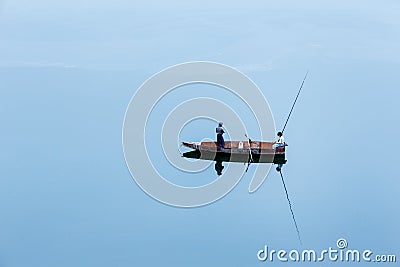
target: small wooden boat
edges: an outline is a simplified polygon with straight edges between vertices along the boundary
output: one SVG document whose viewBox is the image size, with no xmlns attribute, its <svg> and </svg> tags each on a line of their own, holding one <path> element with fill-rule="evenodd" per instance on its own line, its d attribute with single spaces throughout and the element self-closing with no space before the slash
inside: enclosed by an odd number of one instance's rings
<svg viewBox="0 0 400 267">
<path fill-rule="evenodd" d="M 284 164 L 286 163 L 285 154 L 285 146 L 273 148 L 274 142 L 254 141 L 226 141 L 224 148 L 217 148 L 217 142 L 182 142 L 183 146 L 193 149 L 192 151 L 183 153 L 182 157 L 197 159 L 210 160 L 220 162 L 240 162 L 247 163 L 251 160 L 252 163 L 265 163 Z"/>
</svg>

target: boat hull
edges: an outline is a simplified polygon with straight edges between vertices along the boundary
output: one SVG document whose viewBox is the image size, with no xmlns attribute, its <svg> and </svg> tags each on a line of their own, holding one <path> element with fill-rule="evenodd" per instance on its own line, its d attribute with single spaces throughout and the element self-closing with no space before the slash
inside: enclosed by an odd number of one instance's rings
<svg viewBox="0 0 400 267">
<path fill-rule="evenodd" d="M 225 162 L 240 162 L 247 163 L 250 159 L 254 163 L 265 163 L 284 164 L 286 163 L 285 154 L 285 147 L 281 147 L 274 149 L 272 142 L 264 142 L 252 141 L 249 147 L 249 142 L 245 141 L 227 141 L 224 148 L 218 148 L 216 142 L 211 142 L 191 143 L 183 142 L 183 145 L 194 150 L 183 153 L 183 157 L 189 158 Z"/>
</svg>

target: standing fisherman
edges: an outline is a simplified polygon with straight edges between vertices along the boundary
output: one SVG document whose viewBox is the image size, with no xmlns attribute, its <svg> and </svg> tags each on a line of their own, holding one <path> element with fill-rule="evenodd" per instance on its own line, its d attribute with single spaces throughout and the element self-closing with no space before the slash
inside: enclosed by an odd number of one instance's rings
<svg viewBox="0 0 400 267">
<path fill-rule="evenodd" d="M 217 149 L 220 150 L 222 148 L 224 148 L 224 140 L 223 135 L 225 132 L 223 128 L 222 127 L 223 123 L 221 122 L 219 122 L 217 129 L 216 127 L 217 139 Z"/>
</svg>

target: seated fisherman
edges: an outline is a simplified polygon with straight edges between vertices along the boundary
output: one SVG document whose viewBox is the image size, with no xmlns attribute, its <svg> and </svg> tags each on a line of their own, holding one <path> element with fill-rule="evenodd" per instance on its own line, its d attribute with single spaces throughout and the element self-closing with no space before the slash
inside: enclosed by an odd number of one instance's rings
<svg viewBox="0 0 400 267">
<path fill-rule="evenodd" d="M 278 132 L 277 134 L 278 138 L 278 140 L 274 142 L 273 148 L 284 147 L 286 144 L 284 140 L 283 134 L 282 132 Z M 276 171 L 280 172 L 283 166 L 283 164 L 278 164 L 277 168 L 276 166 Z"/>
<path fill-rule="evenodd" d="M 278 140 L 274 142 L 273 148 L 275 148 L 285 146 L 285 143 L 284 138 L 282 132 L 278 132 L 277 135 L 278 136 Z"/>
</svg>

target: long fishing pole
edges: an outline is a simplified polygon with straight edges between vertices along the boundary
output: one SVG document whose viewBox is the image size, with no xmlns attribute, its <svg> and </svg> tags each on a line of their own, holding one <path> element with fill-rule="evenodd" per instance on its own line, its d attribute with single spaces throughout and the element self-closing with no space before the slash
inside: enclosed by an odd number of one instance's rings
<svg viewBox="0 0 400 267">
<path fill-rule="evenodd" d="M 288 201 L 290 209 L 294 223 L 297 233 L 298 238 L 301 245 L 302 245 L 302 243 L 299 230 L 298 227 L 295 217 L 292 207 L 291 202 L 289 198 L 288 192 L 285 184 L 283 176 L 281 171 L 279 171 L 282 180 L 286 195 L 286 197 Z"/>
<path fill-rule="evenodd" d="M 296 230 L 299 241 L 302 246 L 302 243 L 300 233 L 294 213 L 292 206 L 286 186 L 281 169 L 279 169 L 279 171 L 284 188 L 291 213 L 292 217 Z M 293 104 L 290 111 L 283 128 L 281 132 L 283 133 L 286 127 L 290 117 L 293 111 L 295 105 L 302 89 L 305 81 L 307 77 L 309 71 L 307 69 L 307 71 L 302 82 Z"/>
<path fill-rule="evenodd" d="M 283 133 L 285 129 L 290 117 L 294 107 L 296 103 L 301 91 L 308 74 L 309 71 L 307 69 L 307 71 L 304 78 L 302 82 L 299 90 L 296 97 L 294 102 L 292 106 L 286 121 L 284 125 L 283 130 L 281 132 Z"/>
</svg>

